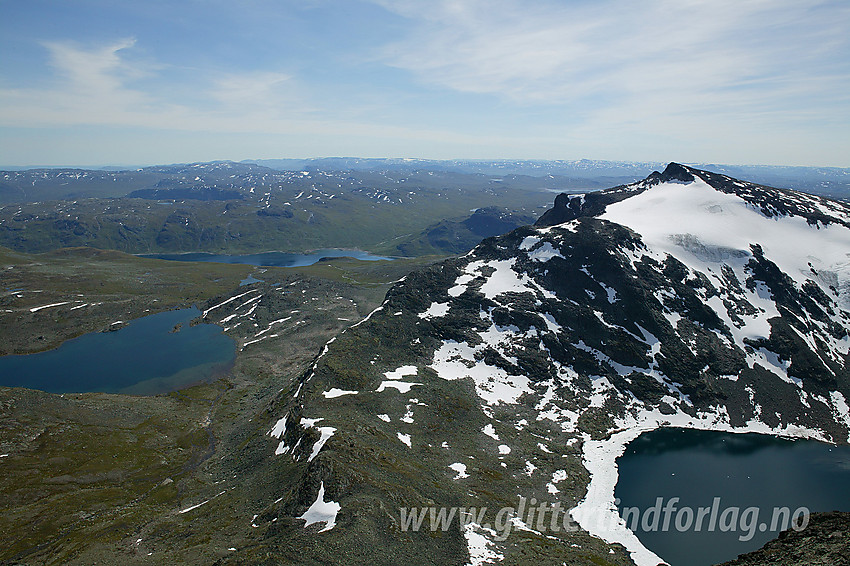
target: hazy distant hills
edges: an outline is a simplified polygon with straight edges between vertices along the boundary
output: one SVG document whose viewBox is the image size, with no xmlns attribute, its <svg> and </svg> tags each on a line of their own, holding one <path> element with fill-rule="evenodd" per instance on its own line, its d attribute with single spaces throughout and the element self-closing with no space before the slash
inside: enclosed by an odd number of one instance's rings
<svg viewBox="0 0 850 566">
<path fill-rule="evenodd" d="M 391 170 L 408 171 L 421 170 L 448 171 L 494 175 L 524 175 L 542 177 L 549 175 L 563 176 L 600 181 L 604 179 L 628 179 L 632 181 L 642 178 L 655 169 L 663 168 L 665 164 L 660 162 L 628 162 L 584 160 L 444 160 L 374 158 L 330 158 L 245 160 L 241 163 L 253 163 L 281 170 L 311 169 L 340 170 Z"/>
<path fill-rule="evenodd" d="M 578 189 L 589 190 L 606 188 L 611 183 L 585 178 L 572 178 L 560 175 L 503 174 L 499 176 L 441 168 L 404 168 L 400 167 L 344 168 L 339 163 L 335 169 L 315 166 L 305 168 L 273 169 L 262 165 L 228 162 L 203 163 L 150 167 L 129 171 L 114 171 L 71 169 L 37 169 L 18 171 L 0 171 L 0 204 L 93 198 L 139 197 L 144 198 L 182 200 L 188 198 L 199 200 L 226 200 L 257 197 L 268 194 L 296 194 L 300 191 L 350 189 L 362 188 L 396 192 L 402 189 L 468 189 L 481 190 L 503 186 L 529 190 L 550 189 L 554 191 Z M 220 191 L 216 198 L 210 198 L 210 191 Z"/>
<path fill-rule="evenodd" d="M 467 187 L 502 182 L 534 188 L 595 190 L 636 181 L 664 167 L 665 163 L 585 160 L 442 160 L 368 158 L 314 158 L 310 159 L 273 159 L 166 165 L 124 170 L 100 169 L 50 168 L 0 171 L 0 204 L 84 198 L 123 197 L 137 191 L 146 191 L 137 195 L 147 198 L 196 198 L 203 200 L 224 200 L 235 197 L 229 192 L 271 187 L 311 188 L 319 175 L 337 178 L 336 185 L 351 177 L 364 184 L 391 186 L 402 183 Z M 701 164 L 700 169 L 747 179 L 764 184 L 838 198 L 850 198 L 850 168 L 832 168 Z M 161 189 L 184 190 L 170 195 L 162 193 Z M 215 191 L 225 192 L 215 198 Z"/>
<path fill-rule="evenodd" d="M 579 190 L 573 180 L 553 176 L 545 178 L 511 175 L 499 177 L 444 171 L 279 171 L 258 165 L 218 162 L 214 163 L 154 167 L 124 172 L 69 170 L 38 170 L 0 173 L 0 194 L 10 203 L 0 209 L 0 245 L 24 252 L 41 252 L 62 247 L 88 246 L 134 253 L 193 251 L 225 252 L 298 251 L 326 247 L 360 248 L 395 255 L 410 253 L 398 247 L 406 241 L 419 239 L 421 232 L 446 219 L 463 222 L 474 210 L 493 206 L 502 208 L 506 214 L 522 214 L 527 224 L 551 202 L 552 192 Z M 449 247 L 419 246 L 421 253 L 457 253 L 456 241 Z M 471 239 L 469 229 L 464 235 L 464 252 L 490 233 Z"/>
<path fill-rule="evenodd" d="M 263 160 L 237 163 L 228 161 L 157 166 L 123 171 L 68 169 L 40 169 L 0 172 L 0 245 L 24 252 L 42 252 L 63 247 L 86 246 L 136 253 L 193 251 L 223 252 L 296 251 L 325 247 L 359 248 L 390 255 L 463 254 L 483 239 L 532 222 L 551 201 L 551 193 L 586 193 L 636 181 L 663 167 L 659 164 L 580 160 L 576 161 L 439 161 L 400 159 L 324 158 L 300 160 Z M 850 169 L 746 166 L 705 166 L 709 170 L 835 198 L 850 198 Z M 471 214 L 484 208 L 492 214 Z"/>
<path fill-rule="evenodd" d="M 501 235 L 519 227 L 532 224 L 536 219 L 532 215 L 514 212 L 496 207 L 485 207 L 477 210 L 467 218 L 460 220 L 443 220 L 429 227 L 418 237 L 413 237 L 397 245 L 396 249 L 406 256 L 416 256 L 432 254 L 462 254 L 473 248 L 484 238 Z"/>
<path fill-rule="evenodd" d="M 315 158 L 311 159 L 283 159 L 247 160 L 242 163 L 254 163 L 281 170 L 307 169 L 368 170 L 409 170 L 426 169 L 497 175 L 560 176 L 593 181 L 606 187 L 633 182 L 648 176 L 654 170 L 663 170 L 667 163 L 659 162 L 633 162 L 579 159 L 581 160 L 446 160 L 355 158 Z M 850 198 L 850 168 L 755 165 L 731 165 L 694 163 L 702 170 L 723 174 L 781 188 L 788 188 L 835 198 Z"/>
</svg>

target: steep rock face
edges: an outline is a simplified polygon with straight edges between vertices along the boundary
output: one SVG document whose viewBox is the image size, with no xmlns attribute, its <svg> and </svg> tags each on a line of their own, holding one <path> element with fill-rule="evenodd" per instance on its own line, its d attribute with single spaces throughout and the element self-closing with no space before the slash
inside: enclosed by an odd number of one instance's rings
<svg viewBox="0 0 850 566">
<path fill-rule="evenodd" d="M 850 566 L 850 513 L 827 512 L 812 514 L 806 528 L 799 531 L 792 529 L 782 532 L 778 538 L 766 544 L 762 549 L 740 556 L 735 560 L 725 563 L 720 566 L 763 566 L 779 564 L 786 566 L 818 566 L 822 565 L 839 566 Z"/>
<path fill-rule="evenodd" d="M 338 553 L 374 563 L 398 563 L 399 557 L 416 557 L 416 563 L 464 564 L 498 560 L 507 564 L 567 563 L 656 564 L 659 560 L 617 521 L 613 495 L 616 457 L 640 432 L 663 426 L 772 433 L 846 443 L 850 429 L 849 311 L 850 281 L 850 209 L 842 203 L 763 187 L 673 164 L 638 183 L 580 197 L 561 196 L 536 225 L 484 241 L 467 255 L 410 275 L 389 291 L 383 306 L 325 347 L 297 390 L 282 392 L 269 436 L 284 475 L 297 486 L 258 519 L 275 525 L 266 544 L 274 546 L 282 535 L 312 540 L 307 555 L 314 561 L 331 560 Z M 403 508 L 486 506 L 490 515 L 463 513 L 446 530 L 410 529 Z M 583 529 L 567 531 L 523 513 L 521 499 L 560 504 Z M 331 529 L 300 528 L 318 501 L 340 504 Z M 517 513 L 508 530 L 498 525 L 497 510 L 512 506 Z"/>
</svg>

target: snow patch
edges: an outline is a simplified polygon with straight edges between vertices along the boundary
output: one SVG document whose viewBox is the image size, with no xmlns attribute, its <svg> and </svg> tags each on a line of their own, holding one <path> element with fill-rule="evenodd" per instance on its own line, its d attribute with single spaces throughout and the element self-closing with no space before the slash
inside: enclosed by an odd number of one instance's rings
<svg viewBox="0 0 850 566">
<path fill-rule="evenodd" d="M 470 476 L 466 471 L 468 467 L 462 463 L 454 463 L 448 466 L 448 467 L 456 472 L 458 474 L 452 479 L 457 480 L 467 478 Z"/>
<path fill-rule="evenodd" d="M 504 370 L 500 368 L 475 359 L 476 349 L 469 346 L 466 342 L 460 343 L 450 340 L 444 342 L 434 354 L 434 360 L 430 367 L 443 379 L 452 380 L 469 378 L 473 380 L 477 395 L 490 405 L 506 403 L 515 404 L 523 394 L 531 392 L 529 379 L 525 376 L 511 375 Z"/>
<path fill-rule="evenodd" d="M 406 376 L 415 375 L 417 374 L 417 370 L 416 366 L 407 365 L 399 368 L 393 371 L 385 372 L 385 377 L 390 380 L 399 380 Z"/>
<path fill-rule="evenodd" d="M 378 386 L 377 392 L 382 392 L 389 388 L 393 388 L 397 389 L 401 393 L 408 393 L 413 386 L 418 386 L 423 384 L 419 383 L 412 383 L 397 381 L 384 381 Z"/>
<path fill-rule="evenodd" d="M 444 303 L 433 302 L 427 310 L 422 313 L 418 314 L 418 317 L 422 319 L 427 319 L 443 317 L 449 312 L 450 307 L 448 302 Z"/>
<path fill-rule="evenodd" d="M 494 544 L 486 535 L 495 538 L 497 534 L 494 530 L 471 522 L 467 524 L 463 525 L 464 536 L 466 540 L 470 558 L 469 566 L 481 566 L 486 563 L 491 563 L 495 561 L 500 561 L 505 557 L 491 548 Z"/>
<path fill-rule="evenodd" d="M 30 312 L 33 313 L 44 309 L 51 308 L 63 305 L 68 304 L 71 302 L 69 301 L 65 301 L 67 302 L 62 302 L 50 304 L 32 308 L 29 309 Z"/>
<path fill-rule="evenodd" d="M 311 524 L 324 522 L 325 526 L 318 532 L 325 532 L 330 530 L 335 527 L 337 515 L 341 507 L 339 503 L 332 501 L 324 501 L 325 489 L 322 480 L 316 501 L 304 512 L 306 513 L 296 518 L 306 520 L 305 528 Z"/>
<path fill-rule="evenodd" d="M 344 390 L 337 388 L 333 388 L 329 390 L 322 393 L 325 398 L 334 398 L 346 395 L 354 395 L 359 393 L 359 391 L 348 390 Z"/>
<path fill-rule="evenodd" d="M 198 504 L 189 507 L 181 510 L 177 513 L 182 514 L 189 512 L 202 506 L 223 494 L 228 490 L 224 490 L 211 498 Z"/>
<path fill-rule="evenodd" d="M 843 422 L 850 432 L 850 409 L 845 398 L 841 392 L 837 391 L 832 391 L 830 394 L 830 398 L 832 402 L 833 412 L 838 420 Z M 848 442 L 850 442 L 850 433 L 848 436 Z"/>
</svg>

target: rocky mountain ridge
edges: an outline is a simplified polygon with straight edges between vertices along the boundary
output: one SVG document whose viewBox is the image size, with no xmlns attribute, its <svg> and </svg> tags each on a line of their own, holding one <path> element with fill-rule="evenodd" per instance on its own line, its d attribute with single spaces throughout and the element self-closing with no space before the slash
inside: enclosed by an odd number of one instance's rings
<svg viewBox="0 0 850 566">
<path fill-rule="evenodd" d="M 756 185 L 673 164 L 643 181 L 580 197 L 562 195 L 537 224 L 486 240 L 468 254 L 409 275 L 391 289 L 381 307 L 328 343 L 295 388 L 284 389 L 269 415 L 269 457 L 280 459 L 280 474 L 294 487 L 259 514 L 254 524 L 267 534 L 261 546 L 271 552 L 284 552 L 279 541 L 297 537 L 306 563 L 345 559 L 388 565 L 408 557 L 421 564 L 544 563 L 653 565 L 661 562 L 621 522 L 614 503 L 615 459 L 639 433 L 664 426 L 764 433 L 848 443 L 850 428 L 848 265 L 850 207 L 842 203 Z M 410 510 L 455 508 L 465 517 L 442 528 L 408 529 Z M 531 500 L 559 504 L 565 520 L 581 527 L 556 529 L 517 510 Z M 469 509 L 514 510 L 509 522 L 499 525 L 497 516 L 471 513 Z"/>
<path fill-rule="evenodd" d="M 642 181 L 584 195 L 571 195 L 563 193 L 556 198 L 554 206 L 536 222 L 535 226 L 551 226 L 586 216 L 596 216 L 602 213 L 607 205 L 616 203 L 641 193 L 658 184 L 674 182 L 691 183 L 699 178 L 719 192 L 735 195 L 757 208 L 767 217 L 796 216 L 804 217 L 810 225 L 820 223 L 826 225 L 835 222 L 848 226 L 847 208 L 846 203 L 786 189 L 779 189 L 758 184 L 740 181 L 724 175 L 697 169 L 671 162 L 662 173 L 655 171 Z"/>
</svg>

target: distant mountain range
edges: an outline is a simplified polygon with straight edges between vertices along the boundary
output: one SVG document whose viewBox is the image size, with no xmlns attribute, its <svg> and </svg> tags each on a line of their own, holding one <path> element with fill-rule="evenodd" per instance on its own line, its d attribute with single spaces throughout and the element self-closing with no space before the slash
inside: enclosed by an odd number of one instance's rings
<svg viewBox="0 0 850 566">
<path fill-rule="evenodd" d="M 442 171 L 280 171 L 256 165 L 221 162 L 147 168 L 138 171 L 116 172 L 69 170 L 41 170 L 0 173 L 0 198 L 9 204 L 0 208 L 0 245 L 24 252 L 42 252 L 63 247 L 88 246 L 134 253 L 197 251 L 220 252 L 302 251 L 330 247 L 358 248 L 393 255 L 465 252 L 486 236 L 495 235 L 478 214 L 474 222 L 463 224 L 474 210 L 495 207 L 501 211 L 489 221 L 499 226 L 498 215 L 517 215 L 513 224 L 501 224 L 505 230 L 533 221 L 551 200 L 552 191 L 586 190 L 587 183 L 560 177 L 490 176 Z M 443 237 L 430 237 L 425 232 L 444 229 L 453 226 Z M 450 222 L 442 228 L 436 226 L 441 222 Z"/>
<path fill-rule="evenodd" d="M 248 160 L 241 162 L 258 164 L 281 170 L 314 169 L 337 170 L 438 170 L 491 175 L 522 175 L 542 177 L 550 175 L 597 181 L 606 186 L 636 181 L 665 166 L 664 162 L 634 162 L 579 159 L 575 160 L 439 160 L 405 159 L 327 158 L 308 159 L 282 159 Z M 732 165 L 696 163 L 691 165 L 707 171 L 729 175 L 776 187 L 787 188 L 838 198 L 850 198 L 850 168 L 758 165 Z"/>
<path fill-rule="evenodd" d="M 631 183 L 650 174 L 660 164 L 599 161 L 440 161 L 397 159 L 330 158 L 303 160 L 266 160 L 256 163 L 228 161 L 158 166 L 125 171 L 62 169 L 0 171 L 0 245 L 24 252 L 41 252 L 62 247 L 87 246 L 137 253 L 202 251 L 215 252 L 302 251 L 325 247 L 358 248 L 389 255 L 454 254 L 468 251 L 483 238 L 532 222 L 550 202 L 550 193 L 591 193 L 611 186 Z M 723 174 L 736 173 L 763 183 L 835 197 L 850 197 L 850 170 L 746 166 L 716 166 L 712 169 Z"/>
<path fill-rule="evenodd" d="M 451 174 L 462 176 L 457 182 L 465 186 L 472 182 L 481 185 L 495 179 L 551 188 L 593 190 L 634 182 L 664 167 L 664 163 L 585 160 L 449 160 L 338 158 L 248 160 L 237 163 L 228 161 L 146 167 L 133 169 L 15 168 L 0 172 L 0 205 L 5 203 L 100 197 L 122 197 L 139 190 L 169 189 L 235 189 L 256 185 L 298 185 L 302 173 L 340 175 L 353 172 L 356 177 L 390 176 L 393 184 L 403 178 L 421 178 L 426 172 L 448 181 Z M 835 198 L 850 198 L 850 168 L 840 168 L 740 165 L 693 164 L 704 170 L 752 180 L 767 185 L 798 190 Z M 176 198 L 194 198 L 192 193 L 173 193 Z M 217 200 L 226 200 L 221 194 Z"/>
</svg>

